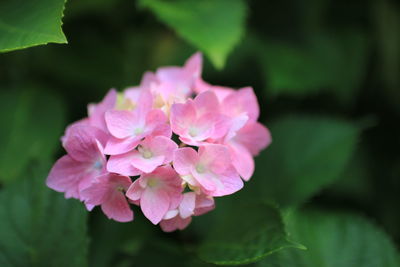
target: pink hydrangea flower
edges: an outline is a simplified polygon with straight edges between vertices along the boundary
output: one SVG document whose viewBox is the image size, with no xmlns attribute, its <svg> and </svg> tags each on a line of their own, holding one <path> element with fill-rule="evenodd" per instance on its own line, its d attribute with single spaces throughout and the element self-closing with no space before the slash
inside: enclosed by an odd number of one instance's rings
<svg viewBox="0 0 400 267">
<path fill-rule="evenodd" d="M 98 177 L 92 182 L 90 186 L 85 189 L 81 192 L 82 199 L 84 200 L 86 204 L 95 206 L 100 205 L 102 210 L 107 216 L 108 218 L 113 219 L 120 222 L 127 222 L 133 220 L 133 213 L 125 196 L 125 192 L 127 191 L 129 187 L 132 183 L 130 177 L 107 173 L 103 175 Z"/>
<path fill-rule="evenodd" d="M 243 187 L 243 182 L 234 168 L 231 163 L 231 158 L 229 150 L 226 146 L 215 144 L 209 144 L 200 147 L 198 152 L 191 148 L 182 148 L 175 151 L 173 162 L 175 169 L 192 188 L 199 188 L 206 194 L 212 196 L 222 196 L 231 194 L 239 190 Z"/>
<path fill-rule="evenodd" d="M 106 125 L 105 118 L 105 114 L 108 110 L 112 110 L 115 107 L 117 99 L 117 93 L 115 89 L 111 89 L 100 103 L 96 104 L 89 104 L 88 107 L 89 121 L 90 125 L 98 128 L 106 132 L 108 131 Z"/>
<path fill-rule="evenodd" d="M 148 173 L 154 171 L 157 167 L 172 162 L 173 153 L 178 147 L 176 143 L 170 139 L 164 136 L 154 136 L 156 137 L 149 136 L 140 143 L 136 149 L 124 154 L 110 156 L 107 166 L 108 171 L 133 176 L 139 175 L 141 172 Z"/>
<path fill-rule="evenodd" d="M 231 152 L 233 165 L 242 178 L 246 181 L 248 181 L 254 172 L 254 161 L 253 156 L 258 155 L 259 151 L 267 147 L 271 142 L 271 136 L 267 128 L 261 124 L 257 122 L 259 115 L 259 108 L 256 96 L 252 88 L 250 86 L 233 92 L 226 96 L 222 102 L 222 112 L 231 118 L 231 126 L 227 134 L 223 139 L 222 143 L 228 146 Z"/>
<path fill-rule="evenodd" d="M 207 91 L 200 94 L 193 100 L 189 100 L 184 104 L 173 104 L 171 111 L 171 127 L 173 132 L 179 135 L 181 141 L 187 144 L 196 146 L 209 139 L 216 139 L 225 135 L 228 129 L 228 122 L 227 117 L 220 113 L 220 107 L 219 102 L 214 92 L 210 91 Z"/>
<path fill-rule="evenodd" d="M 212 197 L 201 194 L 200 195 L 193 192 L 188 192 L 183 194 L 182 200 L 178 208 L 168 211 L 160 223 L 162 230 L 166 232 L 171 232 L 177 230 L 182 230 L 188 226 L 192 220 L 192 216 L 197 216 L 201 215 L 210 211 L 215 208 L 214 200 Z"/>
<path fill-rule="evenodd" d="M 66 198 L 76 198 L 84 202 L 88 210 L 100 205 L 103 212 L 108 218 L 121 222 L 127 222 L 134 219 L 130 204 L 139 205 L 144 215 L 154 224 L 159 224 L 164 231 L 169 232 L 186 228 L 193 218 L 214 209 L 214 198 L 232 194 L 240 190 L 253 174 L 255 166 L 253 157 L 270 144 L 272 138 L 267 128 L 257 121 L 260 113 L 256 96 L 251 86 L 237 90 L 227 87 L 211 85 L 201 79 L 202 57 L 200 53 L 196 53 L 186 61 L 183 67 L 176 66 L 159 68 L 154 72 L 146 72 L 138 86 L 130 87 L 119 93 L 112 88 L 99 104 L 88 104 L 88 116 L 68 126 L 61 140 L 67 154 L 59 159 L 52 168 L 47 179 L 47 185 L 54 190 L 65 193 Z"/>
<path fill-rule="evenodd" d="M 182 182 L 179 176 L 171 166 L 164 166 L 158 168 L 151 173 L 147 174 L 143 174 L 131 185 L 126 194 L 127 197 L 133 201 L 139 201 L 141 209 L 146 217 L 154 224 L 158 224 L 169 210 L 177 207 L 181 201 L 183 188 L 182 187 Z"/>
<path fill-rule="evenodd" d="M 95 128 L 90 126 L 83 126 L 78 124 L 68 130 L 63 143 L 68 154 L 60 158 L 51 169 L 46 182 L 47 186 L 59 192 L 64 192 L 66 198 L 72 198 L 81 199 L 80 192 L 91 184 L 92 180 L 97 176 L 106 173 L 106 159 L 103 153 L 103 148 L 99 140 L 103 138 L 102 133 Z"/>
<path fill-rule="evenodd" d="M 200 53 L 196 53 L 186 61 L 186 62 L 183 68 L 174 66 L 170 67 L 163 67 L 158 69 L 153 77 L 153 81 L 151 89 L 158 101 L 158 107 L 164 110 L 168 109 L 173 103 L 180 103 L 185 101 L 192 93 L 196 82 L 200 77 L 202 69 L 202 57 Z M 155 79 L 158 82 L 154 82 Z"/>
<path fill-rule="evenodd" d="M 167 118 L 161 110 L 152 109 L 152 95 L 148 92 L 144 92 L 142 97 L 139 101 L 138 107 L 134 111 L 126 110 L 112 110 L 105 113 L 105 118 L 108 129 L 112 136 L 108 141 L 105 149 L 105 153 L 111 155 L 123 154 L 135 148 L 144 137 L 151 135 L 163 135 L 169 137 L 171 136 L 171 130 L 167 123 Z"/>
</svg>

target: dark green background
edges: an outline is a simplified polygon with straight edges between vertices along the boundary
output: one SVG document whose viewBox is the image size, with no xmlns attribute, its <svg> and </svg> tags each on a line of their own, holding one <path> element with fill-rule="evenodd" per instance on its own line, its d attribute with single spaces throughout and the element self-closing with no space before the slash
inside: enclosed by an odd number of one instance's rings
<svg viewBox="0 0 400 267">
<path fill-rule="evenodd" d="M 204 79 L 214 84 L 236 87 L 252 86 L 258 97 L 261 110 L 260 121 L 272 130 L 273 144 L 256 159 L 256 174 L 241 193 L 217 202 L 217 209 L 209 215 L 196 218 L 186 231 L 166 234 L 143 218 L 139 210 L 135 208 L 135 221 L 126 225 L 109 221 L 96 209 L 87 219 L 82 206 L 70 200 L 63 200 L 61 194 L 36 195 L 28 189 L 33 200 L 24 199 L 27 193 L 18 187 L 32 179 L 40 182 L 31 188 L 40 191 L 52 162 L 64 153 L 58 141 L 66 125 L 85 116 L 87 103 L 100 101 L 110 88 L 122 89 L 139 83 L 143 72 L 165 65 L 180 65 L 198 49 L 183 40 L 149 10 L 132 0 L 70 1 L 66 5 L 63 29 L 69 44 L 51 44 L 0 54 L 0 124 L 0 191 L 0 226 L 3 230 L 0 252 L 8 251 L 10 266 L 61 266 L 55 261 L 42 260 L 52 255 L 68 266 L 84 265 L 87 257 L 91 266 L 204 266 L 198 258 L 213 258 L 205 245 L 197 249 L 209 227 L 218 227 L 225 206 L 233 206 L 236 201 L 247 203 L 260 199 L 282 209 L 284 220 L 290 222 L 290 210 L 299 207 L 306 211 L 300 218 L 317 210 L 326 216 L 318 214 L 315 220 L 331 222 L 331 218 L 341 218 L 337 230 L 344 231 L 355 215 L 365 217 L 375 226 L 365 225 L 366 229 L 377 226 L 398 246 L 400 242 L 400 20 L 400 1 L 291 0 L 277 1 L 247 0 L 245 32 L 240 42 L 229 54 L 224 68 L 216 69 L 207 56 L 204 57 Z M 260 266 L 313 266 L 361 266 L 362 261 L 334 262 L 335 257 L 324 257 L 311 249 L 316 245 L 303 236 L 323 234 L 324 228 L 313 220 L 308 220 L 309 232 L 305 234 L 287 226 L 294 240 L 310 249 L 309 261 L 282 254 L 254 264 Z M 76 255 L 78 250 L 84 260 L 70 265 L 48 247 L 38 248 L 40 242 L 56 242 L 67 242 L 60 250 Z M 20 228 L 40 231 L 40 237 L 23 232 L 19 237 L 7 236 L 8 230 Z M 88 221 L 88 238 L 80 241 L 87 228 L 61 227 L 63 221 L 68 224 Z M 387 258 L 386 242 L 382 251 L 368 247 L 358 252 L 362 255 L 372 249 L 375 258 Z M 374 239 L 359 241 L 357 235 L 355 245 L 345 248 L 357 255 L 358 244 L 380 243 Z M 341 246 L 331 245 L 330 253 L 339 257 L 353 257 L 338 251 Z M 46 223 L 59 220 L 60 229 L 47 230 Z M 229 12 L 229 3 L 220 3 L 222 8 L 215 14 Z M 275 216 L 252 210 L 249 220 L 261 213 L 268 219 Z M 75 207 L 73 212 L 64 207 L 64 201 Z M 16 196 L 12 205 L 5 201 L 10 195 Z M 328 240 L 335 240 L 339 234 L 326 235 Z M 366 261 L 371 266 L 382 266 L 380 262 Z M 247 224 L 238 218 L 237 228 Z M 41 212 L 26 213 L 38 206 Z M 25 240 L 22 245 L 13 241 L 19 238 Z M 239 218 L 242 211 L 233 209 Z M 19 257 L 27 258 L 27 262 L 19 261 Z M 76 247 L 77 242 L 88 249 Z M 25 254 L 18 254 L 22 246 Z"/>
</svg>

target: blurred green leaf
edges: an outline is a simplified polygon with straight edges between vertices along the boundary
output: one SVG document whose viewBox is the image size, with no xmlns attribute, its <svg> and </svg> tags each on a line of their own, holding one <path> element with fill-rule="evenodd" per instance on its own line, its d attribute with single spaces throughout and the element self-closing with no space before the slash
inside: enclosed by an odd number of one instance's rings
<svg viewBox="0 0 400 267">
<path fill-rule="evenodd" d="M 122 223 L 107 219 L 103 213 L 95 211 L 91 224 L 90 229 L 91 244 L 90 245 L 90 266 L 102 267 L 115 266 L 115 264 L 120 262 L 125 258 L 120 255 L 126 254 L 131 258 L 136 256 L 143 248 L 146 242 L 150 242 L 154 237 L 154 226 L 148 222 L 140 212 L 135 212 L 135 218 L 133 222 L 126 223 Z M 114 244 L 111 247 L 110 244 Z"/>
<path fill-rule="evenodd" d="M 244 193 L 249 193 L 253 199 L 257 193 L 261 198 L 274 201 L 283 206 L 295 206 L 302 203 L 323 188 L 329 185 L 339 177 L 349 161 L 356 146 L 360 131 L 355 125 L 344 121 L 327 117 L 309 116 L 287 116 L 269 125 L 273 139 L 272 145 L 256 159 L 256 172 Z"/>
<path fill-rule="evenodd" d="M 63 104 L 55 95 L 43 90 L 32 90 L 17 91 L 19 90 L 9 90 L 0 92 L 0 99 L 2 99 L 2 104 L 0 107 L 0 122 L 2 126 L 0 133 L 0 145 L 1 149 L 0 158 L 0 182 L 8 182 L 20 176 L 24 170 L 27 163 L 34 158 L 43 158 L 47 159 L 52 156 L 58 147 L 60 137 L 62 133 L 65 122 L 65 112 Z"/>
<path fill-rule="evenodd" d="M 180 36 L 205 53 L 217 68 L 221 69 L 224 65 L 227 57 L 234 47 L 240 40 L 244 32 L 246 12 L 246 5 L 244 1 L 240 0 L 204 0 L 200 1 L 192 0 L 176 0 L 172 1 L 152 0 L 141 0 L 140 5 L 150 9 L 157 15 L 157 17 L 162 21 L 175 30 Z"/>
<path fill-rule="evenodd" d="M 379 65 L 376 70 L 380 75 L 388 96 L 387 99 L 391 102 L 394 107 L 399 107 L 400 96 L 400 92 L 399 88 L 400 84 L 400 30 L 399 32 L 400 24 L 400 9 L 398 4 L 393 1 L 382 0 L 380 1 L 375 1 L 371 2 L 371 7 L 372 19 L 376 37 L 377 51 L 379 56 L 378 61 Z"/>
<path fill-rule="evenodd" d="M 39 0 L 33 1 L 15 0 L 0 1 L 0 52 L 4 52 L 14 50 L 50 43 L 68 43 L 61 29 L 64 6 L 65 0 Z"/>
<path fill-rule="evenodd" d="M 292 247 L 299 248 L 303 248 L 301 245 L 288 241 L 279 211 L 271 206 L 264 204 L 244 204 L 232 205 L 230 208 L 225 207 L 216 214 L 215 223 L 210 227 L 207 235 L 198 248 L 198 254 L 200 258 L 206 262 L 223 265 L 236 265 L 254 262 L 273 253 L 282 249 Z"/>
<path fill-rule="evenodd" d="M 5 267 L 45 266 L 64 267 L 77 266 L 87 266 L 87 250 L 88 240 L 86 234 L 86 212 L 82 204 L 74 200 L 66 200 L 62 194 L 53 191 L 46 187 L 44 179 L 47 175 L 48 169 L 34 161 L 29 168 L 25 169 L 24 175 L 17 181 L 5 187 L 0 194 L 0 266 Z"/>
<path fill-rule="evenodd" d="M 307 250 L 303 251 L 290 249 L 281 251 L 273 255 L 258 263 L 257 266 L 262 267 L 337 267 L 353 267 L 357 266 L 368 267 L 400 267 L 399 256 L 393 244 L 383 231 L 365 219 L 359 216 L 344 214 L 332 214 L 313 211 L 291 214 L 289 226 L 290 233 L 294 239 L 299 240 L 305 244 Z"/>
<path fill-rule="evenodd" d="M 325 193 L 332 196 L 345 197 L 348 199 L 352 199 L 356 200 L 361 203 L 365 203 L 366 205 L 370 205 L 371 198 L 369 197 L 374 190 L 371 177 L 373 172 L 372 166 L 368 153 L 365 149 L 358 149 L 349 162 L 346 167 L 339 179 L 336 180 L 328 189 Z"/>
<path fill-rule="evenodd" d="M 365 74 L 368 48 L 368 44 L 365 33 L 355 30 L 341 33 L 321 34 L 316 34 L 309 38 L 306 42 L 299 45 L 286 42 L 274 41 L 265 41 L 260 48 L 261 53 L 260 58 L 264 71 L 267 84 L 267 88 L 272 95 L 278 95 L 280 94 L 298 96 L 313 94 L 323 90 L 330 90 L 340 100 L 345 102 L 350 101 L 358 90 Z"/>
</svg>

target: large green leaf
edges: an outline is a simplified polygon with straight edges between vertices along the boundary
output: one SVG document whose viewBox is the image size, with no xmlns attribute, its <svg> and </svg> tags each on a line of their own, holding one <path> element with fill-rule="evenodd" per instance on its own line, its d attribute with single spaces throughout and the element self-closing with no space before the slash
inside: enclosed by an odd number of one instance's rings
<svg viewBox="0 0 400 267">
<path fill-rule="evenodd" d="M 366 35 L 359 31 L 353 31 L 331 34 L 315 34 L 308 38 L 307 41 L 299 45 L 286 42 L 272 41 L 265 41 L 260 48 L 261 59 L 269 92 L 273 95 L 277 95 L 281 94 L 299 96 L 313 94 L 320 91 L 329 90 L 340 100 L 346 101 L 350 101 L 359 88 L 366 71 L 366 66 L 368 46 Z"/>
<path fill-rule="evenodd" d="M 116 266 L 116 264 L 125 261 L 132 262 L 132 265 L 138 264 L 137 258 L 147 258 L 141 254 L 148 249 L 144 245 L 160 242 L 152 242 L 154 239 L 154 231 L 159 229 L 148 222 L 139 209 L 135 209 L 135 217 L 133 222 L 126 223 L 122 223 L 107 219 L 98 207 L 91 218 L 90 233 L 91 240 L 90 249 L 90 266 L 103 267 Z M 157 257 L 156 256 L 155 260 L 163 260 Z M 154 252 L 151 250 L 150 254 Z"/>
<path fill-rule="evenodd" d="M 44 181 L 49 168 L 44 168 L 36 162 L 29 168 L 25 170 L 24 175 L 17 181 L 5 187 L 0 194 L 0 266 L 5 267 L 46 266 L 62 267 L 77 266 L 87 266 L 87 250 L 88 240 L 86 234 L 86 212 L 82 204 L 73 200 L 66 200 L 63 195 L 47 188 Z"/>
<path fill-rule="evenodd" d="M 158 18 L 176 31 L 180 36 L 205 53 L 217 68 L 223 68 L 227 55 L 231 52 L 234 47 L 240 40 L 244 32 L 244 28 L 246 13 L 246 6 L 243 0 L 204 0 L 200 1 L 192 0 L 175 0 L 171 1 L 153 0 L 140 0 L 141 5 L 152 10 L 156 14 Z"/>
<path fill-rule="evenodd" d="M 209 226 L 208 232 L 206 237 L 199 247 L 198 252 L 199 257 L 206 262 L 223 265 L 234 265 L 254 262 L 264 257 L 282 249 L 291 247 L 302 248 L 302 246 L 288 241 L 284 227 L 278 210 L 266 204 L 242 204 L 232 205 L 229 207 L 220 207 L 215 219 L 215 223 Z"/>
<path fill-rule="evenodd" d="M 261 198 L 274 201 L 283 206 L 290 206 L 300 204 L 320 190 L 329 185 L 339 177 L 351 157 L 356 145 L 360 130 L 353 124 L 340 120 L 327 117 L 299 116 L 287 116 L 270 124 L 273 140 L 272 145 L 256 159 L 256 172 L 252 179 L 243 193 L 249 193 L 253 199 L 257 193 Z"/>
<path fill-rule="evenodd" d="M 368 267 L 396 267 L 400 266 L 399 256 L 393 244 L 383 231 L 363 218 L 358 216 L 345 214 L 332 214 L 307 211 L 309 212 L 299 212 L 290 216 L 289 230 L 293 238 L 304 243 L 307 248 L 305 251 L 293 250 L 285 250 L 277 253 L 258 263 L 257 266 L 262 267 L 339 267 L 353 267 L 357 266 Z"/>
<path fill-rule="evenodd" d="M 50 43 L 66 43 L 67 41 L 61 29 L 64 6 L 65 0 L 37 0 L 33 1 L 17 0 L 6 0 L 0 2 L 0 52 L 2 52 L 25 48 Z"/>
<path fill-rule="evenodd" d="M 0 153 L 0 182 L 8 182 L 20 176 L 29 160 L 33 158 L 50 158 L 58 147 L 59 141 L 65 121 L 65 112 L 63 104 L 56 96 L 46 91 L 40 90 L 25 90 L 23 91 L 11 90 L 0 92 L 0 97 L 2 101 L 0 108 L 0 121 L 2 130 L 0 132 L 0 145 L 2 153 Z"/>
</svg>

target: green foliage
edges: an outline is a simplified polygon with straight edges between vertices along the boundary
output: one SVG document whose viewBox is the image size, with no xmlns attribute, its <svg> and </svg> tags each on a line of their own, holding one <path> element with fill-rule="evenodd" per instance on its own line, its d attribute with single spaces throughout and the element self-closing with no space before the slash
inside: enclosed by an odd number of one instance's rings
<svg viewBox="0 0 400 267">
<path fill-rule="evenodd" d="M 110 220 L 101 212 L 98 212 L 93 216 L 95 224 L 91 225 L 90 231 L 92 238 L 90 246 L 90 266 L 103 267 L 114 266 L 114 263 L 119 261 L 117 254 L 120 258 L 124 258 L 120 255 L 129 255 L 129 258 L 134 258 L 137 265 L 137 257 L 140 250 L 147 250 L 143 247 L 154 238 L 154 228 L 140 213 L 138 209 L 135 215 L 134 224 L 130 223 L 121 223 Z M 109 247 L 111 243 L 113 246 Z"/>
<path fill-rule="evenodd" d="M 172 1 L 152 0 L 140 0 L 141 5 L 152 10 L 156 14 L 158 18 L 176 31 L 180 36 L 205 53 L 217 68 L 222 68 L 228 55 L 240 40 L 244 32 L 244 28 L 246 13 L 246 6 L 243 0 L 204 0 L 200 1 L 192 0 L 176 0 Z"/>
<path fill-rule="evenodd" d="M 269 125 L 273 138 L 271 146 L 256 159 L 256 173 L 248 186 L 249 194 L 254 198 L 254 191 L 258 191 L 262 198 L 275 201 L 282 206 L 295 206 L 301 204 L 316 193 L 336 180 L 341 174 L 351 157 L 357 143 L 360 129 L 350 123 L 340 120 L 332 119 L 328 117 L 306 116 L 287 116 Z"/>
<path fill-rule="evenodd" d="M 371 267 L 396 267 L 400 266 L 399 255 L 391 241 L 383 231 L 363 218 L 355 215 L 320 212 L 312 211 L 298 212 L 291 214 L 289 221 L 289 229 L 292 238 L 301 240 L 308 249 L 304 251 L 294 250 L 284 250 L 273 255 L 258 263 L 257 266 L 262 267 L 335 267 L 339 266 L 344 267 L 352 267 L 356 266 Z"/>
<path fill-rule="evenodd" d="M 266 204 L 247 204 L 231 205 L 229 208 L 224 206 L 216 216 L 214 225 L 209 229 L 205 239 L 200 245 L 198 249 L 198 254 L 200 258 L 207 262 L 223 265 L 235 265 L 253 262 L 282 249 L 291 247 L 302 248 L 303 247 L 288 240 L 285 231 L 283 223 L 278 210 Z"/>
<path fill-rule="evenodd" d="M 285 94 L 283 95 L 303 96 L 316 93 L 322 90 L 331 90 L 340 100 L 347 101 L 351 100 L 354 95 L 358 90 L 361 82 L 365 74 L 365 65 L 367 57 L 368 45 L 365 34 L 359 31 L 354 31 L 324 34 L 317 34 L 307 39 L 307 41 L 299 45 L 285 42 L 273 41 L 265 41 L 262 45 L 261 61 L 264 68 L 268 91 L 272 95 Z"/>
<path fill-rule="evenodd" d="M 106 267 L 157 266 L 208 267 L 216 264 L 279 267 L 391 267 L 400 265 L 395 246 L 400 240 L 400 218 L 398 210 L 400 181 L 399 135 L 400 59 L 399 2 L 391 0 L 373 1 L 360 5 L 359 1 L 309 0 L 267 1 L 225 0 L 78 0 L 67 2 L 65 27 L 70 44 L 43 46 L 0 55 L 0 266 L 87 266 Z M 234 195 L 216 199 L 216 210 L 198 217 L 183 231 L 166 234 L 146 220 L 134 204 L 135 220 L 130 223 L 119 223 L 107 219 L 98 207 L 88 214 L 80 202 L 65 199 L 62 195 L 46 188 L 44 180 L 49 168 L 44 163 L 56 161 L 55 153 L 62 150 L 59 140 L 67 123 L 87 115 L 86 104 L 101 99 L 109 87 L 120 89 L 138 84 L 144 71 L 168 65 L 181 65 L 196 49 L 205 54 L 217 69 L 226 66 L 222 73 L 205 61 L 203 78 L 211 83 L 237 87 L 252 85 L 259 100 L 261 113 L 260 119 L 272 132 L 273 143 L 256 158 L 256 173 L 241 191 Z M 0 0 L 0 53 L 51 42 L 62 43 L 67 42 L 61 30 L 61 21 L 65 0 Z M 376 118 L 376 125 L 366 130 L 362 123 L 352 123 L 366 117 Z M 39 84 L 51 91 L 25 86 L 20 84 Z M 390 239 L 377 227 L 368 221 L 376 223 L 390 233 Z M 353 213 L 368 214 L 369 220 Z M 311 209 L 303 211 L 304 202 Z M 69 106 L 65 115 L 64 104 Z"/>
<path fill-rule="evenodd" d="M 4 52 L 14 50 L 50 43 L 68 43 L 62 31 L 61 27 L 62 23 L 61 19 L 63 14 L 65 0 L 39 0 L 33 1 L 14 0 L 10 1 L 0 1 L 0 52 Z"/>
<path fill-rule="evenodd" d="M 2 105 L 0 105 L 0 122 L 2 126 L 0 133 L 0 145 L 2 153 L 0 153 L 0 182 L 8 182 L 20 176 L 31 159 L 50 159 L 59 147 L 59 139 L 65 125 L 65 110 L 62 101 L 53 94 L 43 90 L 37 90 L 31 89 L 20 91 L 15 89 L 0 92 L 0 97 L 2 100 Z"/>
<path fill-rule="evenodd" d="M 87 212 L 80 202 L 73 200 L 66 200 L 63 195 L 46 187 L 44 179 L 49 169 L 33 161 L 29 168 L 25 168 L 24 175 L 16 181 L 5 188 L 0 194 L 0 266 L 5 267 L 46 266 L 62 267 L 77 266 L 87 266 L 87 250 L 88 240 L 86 234 L 86 223 Z"/>
</svg>

